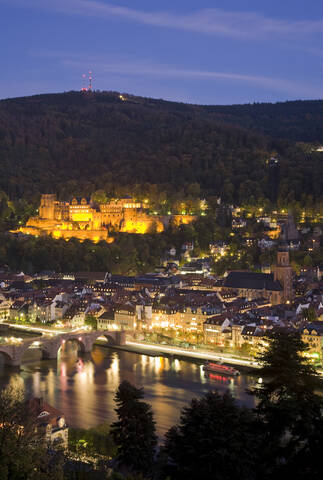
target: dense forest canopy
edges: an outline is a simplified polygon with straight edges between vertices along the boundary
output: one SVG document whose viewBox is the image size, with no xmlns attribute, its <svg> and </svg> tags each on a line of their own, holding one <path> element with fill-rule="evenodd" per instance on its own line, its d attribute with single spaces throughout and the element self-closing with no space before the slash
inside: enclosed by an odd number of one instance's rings
<svg viewBox="0 0 323 480">
<path fill-rule="evenodd" d="M 274 104 L 270 103 L 258 103 L 242 105 L 222 106 L 213 106 L 205 107 L 205 111 L 211 114 L 215 114 L 220 120 L 237 124 L 249 129 L 254 129 L 272 137 L 293 141 L 315 143 L 323 143 L 323 100 L 315 100 L 307 101 L 297 101 L 279 102 Z"/>
<path fill-rule="evenodd" d="M 199 184 L 201 196 L 221 196 L 224 202 L 240 204 L 268 200 L 281 203 L 297 201 L 303 203 L 320 202 L 323 190 L 322 159 L 323 153 L 316 152 L 314 147 L 323 141 L 323 101 L 306 101 L 271 104 L 240 105 L 224 107 L 199 106 L 124 95 L 125 101 L 115 92 L 96 92 L 89 94 L 70 92 L 4 100 L 0 102 L 0 188 L 12 201 L 24 197 L 28 202 L 37 204 L 40 193 L 57 193 L 61 199 L 68 199 L 72 195 L 90 195 L 95 190 L 102 189 L 112 195 L 120 187 L 139 190 L 150 184 L 158 184 L 163 191 L 187 191 L 189 185 Z M 271 162 L 272 156 L 279 162 Z"/>
</svg>

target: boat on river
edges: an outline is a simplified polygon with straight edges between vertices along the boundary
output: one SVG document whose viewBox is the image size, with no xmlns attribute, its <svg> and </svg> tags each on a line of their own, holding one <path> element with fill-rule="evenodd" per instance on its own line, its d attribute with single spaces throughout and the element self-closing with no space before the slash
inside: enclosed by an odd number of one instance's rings
<svg viewBox="0 0 323 480">
<path fill-rule="evenodd" d="M 240 375 L 240 372 L 234 368 L 229 366 L 224 365 L 220 363 L 216 363 L 208 361 L 203 367 L 203 369 L 206 373 L 213 372 L 219 373 L 223 375 L 236 376 Z"/>
</svg>

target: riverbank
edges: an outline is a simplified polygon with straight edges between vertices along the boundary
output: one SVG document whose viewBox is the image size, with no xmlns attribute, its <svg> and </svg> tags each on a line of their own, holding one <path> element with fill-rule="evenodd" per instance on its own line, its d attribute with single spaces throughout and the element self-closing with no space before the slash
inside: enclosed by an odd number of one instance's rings
<svg viewBox="0 0 323 480">
<path fill-rule="evenodd" d="M 206 350 L 195 350 L 157 344 L 152 344 L 136 341 L 127 341 L 126 345 L 120 346 L 113 345 L 113 348 L 134 353 L 142 354 L 154 357 L 161 356 L 172 358 L 185 359 L 190 358 L 193 360 L 202 361 L 203 363 L 208 360 L 219 362 L 235 367 L 239 367 L 239 369 L 245 373 L 255 374 L 260 367 L 260 364 L 254 359 L 241 358 L 233 356 L 227 353 L 219 353 Z M 323 369 L 318 368 L 317 373 L 323 378 Z M 98 341 L 96 342 L 102 346 L 109 346 L 103 341 Z"/>
<path fill-rule="evenodd" d="M 241 357 L 223 352 L 215 352 L 210 350 L 195 348 L 190 349 L 181 347 L 158 344 L 154 344 L 140 341 L 127 341 L 124 346 L 113 345 L 113 348 L 130 352 L 147 355 L 153 357 L 161 356 L 173 358 L 184 359 L 189 358 L 203 363 L 208 360 L 223 363 L 231 366 L 238 367 L 246 373 L 255 374 L 260 367 L 259 363 L 255 359 L 251 359 L 246 357 Z M 29 336 L 35 336 L 35 333 L 44 334 L 50 333 L 55 335 L 70 332 L 78 331 L 81 329 L 65 330 L 60 330 L 49 328 L 44 328 L 38 325 L 23 325 L 8 323 L 0 324 L 1 328 L 8 328 L 17 331 L 23 332 Z M 96 340 L 96 343 L 103 347 L 108 346 L 105 341 Z M 316 368 L 319 375 L 323 378 L 323 368 Z"/>
<path fill-rule="evenodd" d="M 203 363 L 208 360 L 220 362 L 232 366 L 237 366 L 246 373 L 256 373 L 256 371 L 260 366 L 256 361 L 247 359 L 234 357 L 224 353 L 218 353 L 206 350 L 194 350 L 157 344 L 150 344 L 134 341 L 127 341 L 125 345 L 121 346 L 111 345 L 114 349 L 126 351 L 134 353 L 147 355 L 152 357 L 161 356 L 173 358 L 184 359 L 190 358 L 190 359 L 199 361 Z M 101 346 L 109 346 L 103 341 L 98 340 L 97 343 Z"/>
</svg>

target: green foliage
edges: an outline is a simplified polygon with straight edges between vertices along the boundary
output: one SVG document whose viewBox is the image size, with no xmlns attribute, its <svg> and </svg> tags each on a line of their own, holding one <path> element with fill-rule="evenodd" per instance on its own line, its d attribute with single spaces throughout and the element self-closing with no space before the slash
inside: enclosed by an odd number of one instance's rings
<svg viewBox="0 0 323 480">
<path fill-rule="evenodd" d="M 231 228 L 232 222 L 232 217 L 231 212 L 229 208 L 224 206 L 221 206 L 218 210 L 216 220 L 217 224 L 222 227 Z"/>
<path fill-rule="evenodd" d="M 12 385 L 3 390 L 0 395 L 0 476 L 1 480 L 63 480 L 62 462 L 59 454 L 55 454 L 47 450 L 44 442 L 40 440 L 35 431 L 35 423 L 36 419 L 26 406 L 22 390 Z"/>
<path fill-rule="evenodd" d="M 93 330 L 97 330 L 97 318 L 93 315 L 87 314 L 85 317 L 85 325 L 91 326 Z"/>
<path fill-rule="evenodd" d="M 303 308 L 302 313 L 304 320 L 305 318 L 308 322 L 312 322 L 317 320 L 317 317 L 316 312 L 313 306 L 308 307 L 310 308 L 304 309 Z"/>
<path fill-rule="evenodd" d="M 323 473 L 323 469 L 317 457 L 316 457 L 318 445 L 323 440 L 322 431 L 323 418 L 322 413 L 323 402 L 321 397 L 316 394 L 316 390 L 320 385 L 319 377 L 304 355 L 308 348 L 302 341 L 299 333 L 282 330 L 278 330 L 268 336 L 269 345 L 268 349 L 258 356 L 262 366 L 257 374 L 263 379 L 263 383 L 254 388 L 252 392 L 258 399 L 256 413 L 265 424 L 263 446 L 263 461 L 267 466 L 268 472 L 272 474 L 289 471 L 297 474 L 296 478 L 303 478 L 300 472 L 313 474 Z M 300 470 L 301 458 L 304 462 Z"/>
<path fill-rule="evenodd" d="M 166 441 L 161 456 L 164 460 L 163 473 L 170 475 L 171 480 L 210 478 L 221 479 L 253 479 L 292 478 L 298 480 L 322 478 L 323 472 L 320 454 L 323 438 L 322 398 L 315 393 L 320 384 L 317 373 L 304 356 L 306 347 L 297 332 L 279 330 L 268 336 L 268 349 L 259 356 L 262 367 L 257 373 L 264 381 L 252 389 L 252 393 L 257 397 L 257 405 L 255 411 L 239 407 L 228 393 L 222 396 L 216 393 L 208 393 L 201 399 L 193 399 L 190 405 L 182 410 L 179 425 L 171 428 L 166 436 Z"/>
<path fill-rule="evenodd" d="M 262 132 L 275 138 L 290 140 L 294 140 L 298 142 L 318 142 L 323 143 L 323 133 L 317 126 L 323 115 L 323 102 L 319 100 L 311 100 L 309 101 L 294 101 L 271 103 L 258 103 L 242 105 L 222 106 L 211 106 L 205 107 L 207 111 L 217 114 L 219 118 L 229 123 L 241 125 Z M 312 149 L 310 145 L 303 146 L 305 152 L 310 153 Z"/>
<path fill-rule="evenodd" d="M 313 266 L 313 264 L 312 259 L 310 255 L 306 255 L 304 258 L 304 266 Z"/>
<path fill-rule="evenodd" d="M 108 245 L 104 240 L 96 244 L 88 240 L 81 242 L 76 239 L 72 239 L 67 242 L 62 239 L 57 240 L 45 235 L 38 238 L 30 236 L 21 238 L 16 235 L 0 235 L 0 265 L 6 264 L 14 271 L 23 271 L 27 273 L 32 273 L 43 270 L 53 270 L 59 272 L 84 271 L 110 271 L 117 274 L 132 274 L 149 271 L 159 264 L 168 244 L 167 235 L 139 235 L 123 234 L 117 235 L 114 243 Z"/>
<path fill-rule="evenodd" d="M 122 475 L 122 474 L 117 472 L 113 472 L 108 478 L 108 480 L 145 480 L 145 477 L 140 474 L 130 474 Z M 166 478 L 165 480 L 167 480 Z"/>
<path fill-rule="evenodd" d="M 182 411 L 179 425 L 170 429 L 166 435 L 165 451 L 168 457 L 169 471 L 172 480 L 212 478 L 222 480 L 240 479 L 250 480 L 256 477 L 257 440 L 255 434 L 257 430 L 252 412 L 245 408 L 239 407 L 229 393 L 222 396 L 215 392 L 210 392 L 200 399 L 193 399 L 189 407 L 185 407 Z"/>
<path fill-rule="evenodd" d="M 159 264 L 166 249 L 173 244 L 178 250 L 185 241 L 195 241 L 195 253 L 206 253 L 211 242 L 228 238 L 231 222 L 230 210 L 216 202 L 220 196 L 225 204 L 232 203 L 244 206 L 254 214 L 260 205 L 266 213 L 273 207 L 290 208 L 298 219 L 304 207 L 311 216 L 323 211 L 322 154 L 315 151 L 315 145 L 294 142 L 323 142 L 322 133 L 316 126 L 323 113 L 323 102 L 295 102 L 224 107 L 203 107 L 129 96 L 124 103 L 115 92 L 98 92 L 86 97 L 78 91 L 63 94 L 45 95 L 0 101 L 0 264 L 7 265 L 13 270 L 22 270 L 29 273 L 45 269 L 58 271 L 103 270 L 130 275 L 147 272 Z M 104 202 L 111 197 L 119 198 L 129 194 L 148 205 L 151 213 L 165 214 L 175 213 L 204 214 L 193 224 L 175 228 L 171 221 L 169 229 L 161 235 L 138 235 L 116 234 L 112 244 L 57 240 L 45 238 L 11 238 L 1 233 L 20 226 L 36 211 L 41 193 L 56 192 L 61 200 L 68 200 L 73 196 L 92 196 L 93 202 Z M 233 255 L 216 262 L 216 274 L 233 268 L 249 269 L 259 261 L 259 251 L 241 251 L 240 259 Z M 293 253 L 295 267 L 322 264 L 322 248 L 310 255 L 306 252 Z M 259 236 L 260 225 L 251 218 L 246 229 L 251 236 Z M 208 207 L 205 211 L 199 199 L 206 197 Z M 268 161 L 273 155 L 278 159 L 278 164 Z"/>
<path fill-rule="evenodd" d="M 116 452 L 116 448 L 111 435 L 109 425 L 103 424 L 97 427 L 88 429 L 72 428 L 69 429 L 69 448 L 81 456 L 90 456 L 101 455 L 105 457 L 112 458 Z"/>
<path fill-rule="evenodd" d="M 92 193 L 91 197 L 91 201 L 98 204 L 103 204 L 107 202 L 108 200 L 107 196 L 105 191 L 101 189 L 102 190 L 98 190 Z"/>
<path fill-rule="evenodd" d="M 317 127 L 322 116 L 322 102 L 290 102 L 273 105 L 265 104 L 225 107 L 204 107 L 130 96 L 124 103 L 115 92 L 97 92 L 88 97 L 77 91 L 63 94 L 45 95 L 0 101 L 0 188 L 12 199 L 27 198 L 35 205 L 41 193 L 54 191 L 64 200 L 73 195 L 89 196 L 95 191 L 102 190 L 112 196 L 120 196 L 127 193 L 149 192 L 153 205 L 163 205 L 167 214 L 168 191 L 185 191 L 187 212 L 197 210 L 196 197 L 204 195 L 221 196 L 227 203 L 252 204 L 264 198 L 274 201 L 293 202 L 312 195 L 312 203 L 322 197 L 322 156 L 306 145 L 294 141 L 323 142 L 321 131 Z M 177 201 L 174 195 L 172 206 L 178 210 L 184 198 L 179 194 Z M 266 162 L 273 154 L 279 158 L 279 164 L 274 166 Z M 162 189 L 149 188 L 149 184 L 161 185 Z"/>
<path fill-rule="evenodd" d="M 117 405 L 116 412 L 119 419 L 111 425 L 111 433 L 117 446 L 117 458 L 119 465 L 127 468 L 131 471 L 137 473 L 141 473 L 148 477 L 151 473 L 153 468 L 154 462 L 155 451 L 157 443 L 157 438 L 155 432 L 155 423 L 153 419 L 153 413 L 150 405 L 142 401 L 143 395 L 143 388 L 139 389 L 132 385 L 127 381 L 123 381 L 119 386 L 115 396 L 115 401 Z"/>
</svg>

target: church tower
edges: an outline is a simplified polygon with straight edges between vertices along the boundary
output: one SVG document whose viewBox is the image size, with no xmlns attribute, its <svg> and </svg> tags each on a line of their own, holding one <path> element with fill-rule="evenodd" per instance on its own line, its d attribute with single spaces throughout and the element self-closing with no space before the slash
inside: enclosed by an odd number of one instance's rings
<svg viewBox="0 0 323 480">
<path fill-rule="evenodd" d="M 292 279 L 292 268 L 289 262 L 289 252 L 288 247 L 283 245 L 279 247 L 277 255 L 277 263 L 273 267 L 274 280 L 279 281 L 283 289 L 283 293 L 282 302 L 284 303 L 292 300 L 293 296 Z"/>
</svg>

